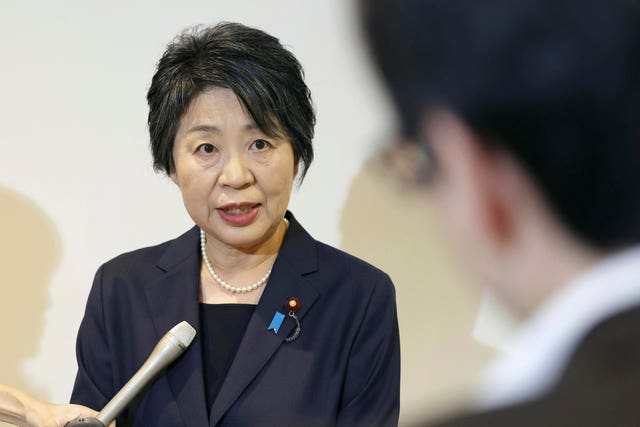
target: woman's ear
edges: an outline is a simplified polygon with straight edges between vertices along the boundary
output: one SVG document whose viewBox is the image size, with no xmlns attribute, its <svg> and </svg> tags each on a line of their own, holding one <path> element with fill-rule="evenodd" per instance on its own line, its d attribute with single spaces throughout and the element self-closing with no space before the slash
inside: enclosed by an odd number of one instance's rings
<svg viewBox="0 0 640 427">
<path fill-rule="evenodd" d="M 179 186 L 179 182 L 176 170 L 175 171 L 175 167 L 169 174 L 170 179 L 177 185 Z"/>
</svg>

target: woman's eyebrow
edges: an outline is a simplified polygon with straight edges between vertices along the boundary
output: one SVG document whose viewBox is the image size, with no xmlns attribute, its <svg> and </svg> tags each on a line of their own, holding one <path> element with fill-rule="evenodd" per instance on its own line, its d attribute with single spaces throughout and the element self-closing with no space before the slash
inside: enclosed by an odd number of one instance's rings
<svg viewBox="0 0 640 427">
<path fill-rule="evenodd" d="M 197 132 L 208 132 L 218 134 L 222 134 L 221 130 L 218 126 L 214 125 L 197 125 L 192 127 L 187 131 L 188 133 Z M 244 125 L 242 129 L 246 131 L 259 130 L 258 126 L 254 123 L 249 123 Z"/>
</svg>

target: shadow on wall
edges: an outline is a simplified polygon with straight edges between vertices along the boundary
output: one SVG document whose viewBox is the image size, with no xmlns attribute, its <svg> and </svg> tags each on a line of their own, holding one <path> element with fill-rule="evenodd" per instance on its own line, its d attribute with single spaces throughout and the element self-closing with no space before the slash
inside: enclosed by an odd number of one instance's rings
<svg viewBox="0 0 640 427">
<path fill-rule="evenodd" d="M 464 404 L 477 375 L 493 351 L 472 339 L 472 333 L 481 298 L 481 290 L 467 279 L 451 259 L 439 232 L 423 201 L 406 191 L 402 191 L 383 174 L 378 160 L 368 161 L 353 182 L 342 216 L 341 224 L 342 238 L 341 248 L 379 267 L 390 275 L 396 287 L 402 354 L 401 403 L 401 424 L 415 423 L 426 418 L 436 418 L 452 411 Z"/>
<path fill-rule="evenodd" d="M 53 223 L 36 204 L 23 196 L 0 186 L 0 210 L 2 217 L 0 224 L 0 269 L 2 273 L 0 284 L 0 337 L 5 344 L 0 349 L 0 382 L 23 390 L 45 399 L 47 393 L 34 387 L 24 373 L 23 362 L 37 354 L 43 334 L 46 310 L 50 304 L 49 289 L 50 279 L 61 257 L 61 243 L 59 235 Z"/>
</svg>

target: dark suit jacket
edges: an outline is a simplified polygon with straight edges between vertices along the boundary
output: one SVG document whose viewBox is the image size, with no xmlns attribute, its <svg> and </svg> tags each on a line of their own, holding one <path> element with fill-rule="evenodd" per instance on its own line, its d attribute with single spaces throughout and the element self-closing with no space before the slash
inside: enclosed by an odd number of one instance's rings
<svg viewBox="0 0 640 427">
<path fill-rule="evenodd" d="M 535 400 L 482 413 L 472 414 L 437 424 L 438 427 L 519 426 L 608 427 L 640 425 L 640 306 L 619 314 L 597 325 L 579 344 L 560 379 L 550 392 Z"/>
<path fill-rule="evenodd" d="M 249 324 L 208 419 L 205 403 L 200 340 L 198 334 L 187 350 L 147 392 L 118 418 L 118 427 L 133 425 L 142 427 L 263 426 L 305 426 L 322 425 L 361 426 L 396 425 L 399 411 L 400 353 L 394 289 L 388 276 L 374 267 L 345 253 L 314 240 L 288 212 L 290 225 L 266 288 Z M 71 402 L 100 409 L 140 367 L 160 338 L 179 321 L 186 320 L 199 331 L 198 296 L 200 264 L 199 229 L 195 227 L 178 238 L 160 245 L 121 255 L 100 267 L 89 295 L 85 315 L 79 330 L 77 344 L 78 371 Z M 284 340 L 295 328 L 295 321 L 287 316 L 278 334 L 267 329 L 276 311 L 285 313 L 284 304 L 289 297 L 297 297 L 303 305 L 297 314 L 302 324 L 302 332 L 298 339 L 288 344 Z"/>
</svg>

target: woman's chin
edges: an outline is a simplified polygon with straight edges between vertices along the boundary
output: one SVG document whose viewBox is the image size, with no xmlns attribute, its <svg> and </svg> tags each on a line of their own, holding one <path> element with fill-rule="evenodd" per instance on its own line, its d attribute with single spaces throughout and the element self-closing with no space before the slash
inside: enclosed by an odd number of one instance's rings
<svg viewBox="0 0 640 427">
<path fill-rule="evenodd" d="M 268 240 L 267 235 L 267 229 L 263 227 L 259 227 L 258 224 L 253 224 L 241 227 L 237 227 L 228 225 L 217 230 L 214 238 L 226 246 L 241 250 L 253 249 L 262 245 Z"/>
</svg>

